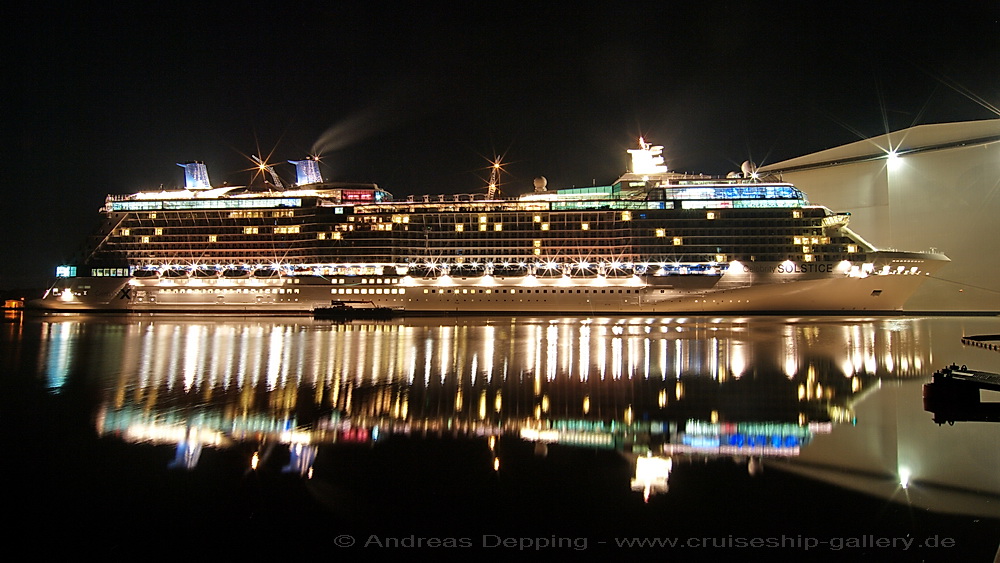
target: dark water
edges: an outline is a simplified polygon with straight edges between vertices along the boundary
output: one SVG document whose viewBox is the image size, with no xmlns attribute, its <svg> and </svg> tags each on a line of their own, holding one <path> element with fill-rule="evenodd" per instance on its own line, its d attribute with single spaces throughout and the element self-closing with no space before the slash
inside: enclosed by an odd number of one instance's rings
<svg viewBox="0 0 1000 563">
<path fill-rule="evenodd" d="M 1000 423 L 964 421 L 940 425 L 923 408 L 920 389 L 934 371 L 952 363 L 1000 373 L 1000 353 L 962 345 L 961 335 L 1000 333 L 996 317 L 893 318 L 641 318 L 436 318 L 340 324 L 306 319 L 51 316 L 14 318 L 0 326 L 9 501 L 10 531 L 37 550 L 122 556 L 263 555 L 376 555 L 379 548 L 420 546 L 443 558 L 461 558 L 484 548 L 503 557 L 539 552 L 549 556 L 649 554 L 667 560 L 708 560 L 758 556 L 797 560 L 992 561 L 1000 544 Z M 984 400 L 1000 401 L 1000 393 L 983 393 Z"/>
</svg>

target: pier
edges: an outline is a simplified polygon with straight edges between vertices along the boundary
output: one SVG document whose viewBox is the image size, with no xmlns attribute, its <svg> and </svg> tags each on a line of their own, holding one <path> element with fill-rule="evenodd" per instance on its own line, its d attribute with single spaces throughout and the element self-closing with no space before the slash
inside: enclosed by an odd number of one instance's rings
<svg viewBox="0 0 1000 563">
<path fill-rule="evenodd" d="M 987 335 L 965 336 L 960 339 L 963 344 L 984 348 L 995 351 L 1000 351 L 1000 335 Z"/>
</svg>

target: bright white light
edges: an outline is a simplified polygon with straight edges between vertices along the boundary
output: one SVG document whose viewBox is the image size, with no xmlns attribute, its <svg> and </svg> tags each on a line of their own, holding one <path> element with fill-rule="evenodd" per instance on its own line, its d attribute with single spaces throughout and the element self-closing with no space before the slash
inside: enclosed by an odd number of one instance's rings
<svg viewBox="0 0 1000 563">
<path fill-rule="evenodd" d="M 661 155 L 663 147 L 650 145 L 641 137 L 639 141 L 640 148 L 627 150 L 631 154 L 632 162 L 632 173 L 637 174 L 658 174 L 667 172 L 667 168 Z"/>
<path fill-rule="evenodd" d="M 911 474 L 909 468 L 901 467 L 899 469 L 899 473 L 900 485 L 903 489 L 907 489 Z"/>
</svg>

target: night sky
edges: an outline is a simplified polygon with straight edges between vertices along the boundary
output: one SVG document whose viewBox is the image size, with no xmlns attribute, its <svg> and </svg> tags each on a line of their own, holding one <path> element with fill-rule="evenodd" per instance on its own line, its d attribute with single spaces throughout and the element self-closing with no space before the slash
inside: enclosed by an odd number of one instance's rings
<svg viewBox="0 0 1000 563">
<path fill-rule="evenodd" d="M 251 182 L 249 154 L 268 156 L 286 180 L 293 179 L 289 160 L 320 152 L 327 180 L 375 182 L 395 195 L 484 192 L 490 158 L 501 154 L 507 165 L 502 188 L 508 196 L 529 191 L 534 177 L 544 175 L 552 188 L 609 183 L 626 170 L 626 152 L 640 134 L 665 148 L 666 163 L 673 170 L 724 174 L 749 157 L 759 164 L 775 162 L 917 124 L 996 118 L 1000 99 L 1000 1 L 977 0 L 946 3 L 904 2 L 608 2 L 597 8 L 566 2 L 320 2 L 232 3 L 216 8 L 169 3 L 137 7 L 122 3 L 88 3 L 86 9 L 49 7 L 7 14 L 5 134 L 11 147 L 4 171 L 0 289 L 45 285 L 58 264 L 71 259 L 87 234 L 97 226 L 105 194 L 182 185 L 183 172 L 175 162 L 205 160 L 213 184 Z"/>
</svg>

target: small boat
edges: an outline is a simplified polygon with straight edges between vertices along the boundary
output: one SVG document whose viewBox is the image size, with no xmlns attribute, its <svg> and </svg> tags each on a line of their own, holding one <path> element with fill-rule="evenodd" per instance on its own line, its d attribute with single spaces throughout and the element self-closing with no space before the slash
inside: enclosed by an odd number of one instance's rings
<svg viewBox="0 0 1000 563">
<path fill-rule="evenodd" d="M 398 314 L 398 310 L 388 307 L 376 306 L 372 301 L 333 301 L 329 307 L 317 307 L 313 309 L 313 318 L 318 319 L 349 320 L 360 319 L 371 320 L 390 319 Z"/>
</svg>

